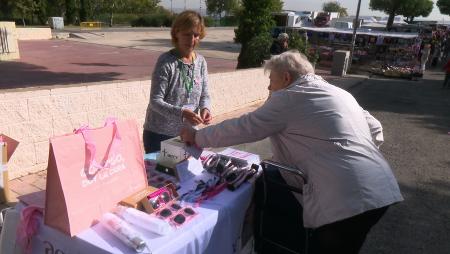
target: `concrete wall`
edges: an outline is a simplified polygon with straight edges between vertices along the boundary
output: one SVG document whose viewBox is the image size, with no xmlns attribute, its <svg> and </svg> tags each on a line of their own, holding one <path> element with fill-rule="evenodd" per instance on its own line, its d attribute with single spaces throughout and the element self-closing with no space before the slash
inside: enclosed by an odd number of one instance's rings
<svg viewBox="0 0 450 254">
<path fill-rule="evenodd" d="M 17 28 L 18 38 L 20 40 L 45 40 L 52 39 L 51 29 L 49 28 L 28 28 L 24 27 L 26 28 Z"/>
<path fill-rule="evenodd" d="M 10 176 L 14 178 L 38 171 L 46 169 L 47 165 L 49 145 L 48 141 L 49 137 L 69 133 L 86 123 L 93 127 L 100 127 L 107 116 L 115 116 L 121 119 L 136 119 L 141 132 L 149 97 L 151 82 L 148 80 L 110 83 L 94 83 L 71 86 L 66 86 L 30 89 L 0 90 L 0 132 L 21 142 L 8 166 Z M 225 73 L 213 74 L 209 76 L 209 88 L 212 101 L 212 109 L 213 115 L 220 115 L 266 99 L 268 95 L 267 87 L 269 80 L 261 68 Z"/>
</svg>

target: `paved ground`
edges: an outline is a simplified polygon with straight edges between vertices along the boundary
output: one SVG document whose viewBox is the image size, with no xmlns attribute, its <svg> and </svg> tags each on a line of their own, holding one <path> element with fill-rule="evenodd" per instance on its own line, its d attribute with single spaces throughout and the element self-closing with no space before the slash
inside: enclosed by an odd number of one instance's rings
<svg viewBox="0 0 450 254">
<path fill-rule="evenodd" d="M 385 142 L 381 148 L 382 152 L 390 163 L 399 182 L 405 201 L 389 209 L 387 213 L 378 225 L 372 231 L 363 249 L 362 254 L 399 253 L 417 254 L 450 253 L 450 172 L 450 134 L 450 89 L 442 91 L 441 86 L 443 78 L 442 73 L 434 72 L 428 72 L 422 81 L 412 81 L 385 79 L 371 79 L 352 90 L 361 105 L 368 110 L 383 123 Z"/>
<path fill-rule="evenodd" d="M 162 52 L 149 50 L 103 45 L 76 41 L 56 40 L 42 40 L 38 41 L 20 41 L 19 46 L 21 55 L 21 59 L 17 61 L 0 62 L 0 88 L 17 88 L 37 86 L 70 84 L 105 81 L 141 79 L 149 78 L 157 59 Z M 235 69 L 237 61 L 232 60 L 207 57 L 208 69 L 210 73 L 231 71 Z"/>
<path fill-rule="evenodd" d="M 159 55 L 172 48 L 169 28 L 119 28 L 88 31 L 75 28 L 70 30 L 58 31 L 54 36 L 71 35 L 67 40 L 59 40 L 19 41 L 21 57 L 18 61 L 0 62 L 0 88 L 18 88 L 53 85 L 58 85 L 105 81 L 143 79 L 149 78 Z M 237 64 L 237 59 L 240 49 L 240 45 L 233 42 L 234 33 L 233 28 L 209 28 L 206 36 L 201 43 L 198 52 L 206 57 L 209 73 L 225 72 L 234 70 Z"/>
<path fill-rule="evenodd" d="M 171 47 L 170 28 L 125 28 L 105 29 L 97 31 L 96 30 L 90 31 L 75 29 L 58 32 L 59 33 L 70 33 L 70 41 L 78 41 L 104 45 L 140 49 L 159 51 L 168 51 Z M 236 60 L 240 51 L 240 44 L 234 43 L 234 27 L 213 27 L 206 30 L 206 37 L 202 40 L 198 49 L 199 53 L 208 57 L 232 60 Z"/>
</svg>

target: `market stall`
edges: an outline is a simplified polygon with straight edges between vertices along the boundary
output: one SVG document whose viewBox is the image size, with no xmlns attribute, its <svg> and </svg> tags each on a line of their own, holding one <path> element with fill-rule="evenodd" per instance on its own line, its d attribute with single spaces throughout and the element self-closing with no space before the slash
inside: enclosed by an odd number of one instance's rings
<svg viewBox="0 0 450 254">
<path fill-rule="evenodd" d="M 394 77 L 411 78 L 419 75 L 418 65 L 421 64 L 417 62 L 421 41 L 417 33 L 374 31 L 370 29 L 358 29 L 353 56 L 354 67 L 361 71 L 366 71 L 373 74 L 382 75 L 389 77 Z M 301 28 L 307 32 L 311 48 L 312 53 L 319 52 L 320 60 L 321 64 L 332 62 L 333 51 L 337 50 L 350 50 L 352 38 L 353 30 L 349 29 L 341 29 L 329 27 L 325 28 L 310 27 Z"/>
<path fill-rule="evenodd" d="M 108 135 L 87 133 L 58 137 L 64 140 L 71 139 L 72 144 L 79 140 L 84 147 L 84 141 L 89 137 L 87 144 L 95 144 L 96 148 L 93 158 L 89 157 L 93 150 L 86 154 L 86 158 L 74 160 L 75 164 L 95 161 L 99 158 L 106 156 L 109 163 L 95 162 L 103 166 L 90 179 L 88 173 L 92 173 L 92 167 L 81 171 L 81 181 L 77 180 L 78 171 L 70 177 L 70 184 L 64 181 L 60 169 L 57 181 L 63 189 L 52 191 L 51 184 L 47 182 L 47 191 L 43 191 L 19 197 L 21 202 L 13 209 L 6 212 L 5 225 L 0 242 L 0 249 L 11 253 L 28 249 L 30 253 L 203 253 L 238 253 L 247 242 L 248 238 L 244 241 L 241 236 L 244 225 L 244 217 L 252 199 L 254 187 L 252 183 L 259 172 L 259 155 L 228 148 L 218 153 L 188 148 L 178 141 L 170 140 L 162 144 L 163 153 L 134 157 L 143 168 L 133 168 L 123 166 L 130 163 L 130 157 L 123 153 L 124 149 L 110 148 L 117 145 L 116 133 L 120 133 L 120 144 L 131 147 L 127 140 L 136 138 L 134 131 L 127 133 L 126 128 L 131 126 L 122 123 L 105 127 Z M 117 187 L 127 191 L 130 175 L 139 183 L 143 175 L 146 183 L 131 195 L 122 193 L 118 202 L 113 203 L 111 207 L 105 207 Z M 56 162 L 62 153 L 52 149 L 58 150 L 58 140 L 52 140 L 51 155 Z M 52 181 L 56 179 L 52 171 L 52 159 L 50 159 L 47 181 Z M 89 189 L 90 197 L 83 197 L 81 202 L 77 201 L 85 189 Z M 64 198 L 59 201 L 49 194 L 64 194 Z M 102 213 L 95 217 L 89 210 L 93 207 Z M 103 148 L 100 136 L 109 140 Z M 57 215 L 48 208 L 57 210 L 66 211 Z M 87 226 L 79 227 L 87 220 Z M 175 167 L 168 168 L 171 161 Z M 75 201 L 76 207 L 70 206 Z M 141 170 L 147 173 L 141 175 Z"/>
</svg>

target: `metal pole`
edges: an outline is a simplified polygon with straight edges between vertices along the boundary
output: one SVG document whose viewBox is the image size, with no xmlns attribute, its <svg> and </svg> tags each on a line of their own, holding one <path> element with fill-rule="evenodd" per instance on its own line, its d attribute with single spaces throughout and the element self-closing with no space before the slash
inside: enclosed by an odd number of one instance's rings
<svg viewBox="0 0 450 254">
<path fill-rule="evenodd" d="M 352 41 L 351 46 L 350 53 L 350 57 L 349 61 L 348 68 L 350 68 L 352 64 L 353 55 L 356 39 L 356 34 L 357 28 L 359 24 L 359 16 L 360 10 L 361 0 L 358 0 L 358 4 L 357 9 L 356 16 L 353 29 Z"/>
<path fill-rule="evenodd" d="M 173 15 L 173 0 L 169 1 L 171 2 L 171 12 Z"/>
<path fill-rule="evenodd" d="M 184 2 L 184 10 L 186 10 L 187 5 L 186 4 L 186 0 Z"/>
</svg>

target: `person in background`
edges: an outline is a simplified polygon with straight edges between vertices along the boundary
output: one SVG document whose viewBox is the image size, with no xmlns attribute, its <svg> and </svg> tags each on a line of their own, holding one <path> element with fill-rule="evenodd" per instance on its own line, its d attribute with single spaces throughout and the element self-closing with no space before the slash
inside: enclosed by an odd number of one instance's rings
<svg viewBox="0 0 450 254">
<path fill-rule="evenodd" d="M 288 46 L 289 36 L 287 33 L 280 33 L 277 38 L 273 43 L 270 49 L 271 56 L 272 55 L 278 55 L 288 50 Z"/>
<path fill-rule="evenodd" d="M 421 65 L 421 69 L 422 73 L 424 73 L 426 69 L 426 65 L 428 61 L 430 55 L 431 49 L 431 45 L 426 43 L 421 51 L 421 55 L 420 59 Z"/>
<path fill-rule="evenodd" d="M 174 48 L 160 56 L 153 71 L 149 104 L 148 104 L 144 126 L 143 137 L 145 152 L 148 153 L 159 151 L 161 141 L 177 136 L 184 124 L 189 124 L 194 126 L 200 124 L 209 124 L 212 119 L 210 111 L 210 98 L 208 92 L 208 77 L 207 64 L 204 57 L 194 51 L 205 35 L 205 28 L 204 21 L 201 15 L 193 11 L 184 11 L 177 16 L 172 25 L 171 32 L 172 43 Z"/>
<path fill-rule="evenodd" d="M 303 208 L 303 227 L 312 228 L 312 236 L 309 244 L 311 253 L 344 253 L 349 254 L 358 253 L 370 230 L 386 212 L 389 206 L 403 200 L 398 184 L 388 163 L 378 148 L 383 142 L 382 126 L 379 121 L 362 108 L 351 94 L 344 90 L 330 84 L 319 76 L 315 75 L 313 67 L 304 55 L 296 51 L 290 51 L 274 56 L 265 63 L 265 70 L 270 72 L 269 89 L 273 95 L 259 108 L 238 118 L 226 120 L 221 123 L 198 130 L 191 128 L 182 128 L 181 139 L 188 144 L 204 147 L 224 147 L 261 140 L 269 136 L 272 146 L 273 160 L 290 167 L 301 169 L 307 177 L 307 184 L 291 175 L 281 174 L 289 185 L 303 188 L 303 195 L 294 195 Z"/>
<path fill-rule="evenodd" d="M 446 87 L 450 88 L 450 85 L 448 84 L 450 80 L 450 59 L 449 59 L 446 64 L 443 68 L 445 71 L 445 75 L 446 73 L 444 81 L 442 88 L 446 88 Z"/>
</svg>

